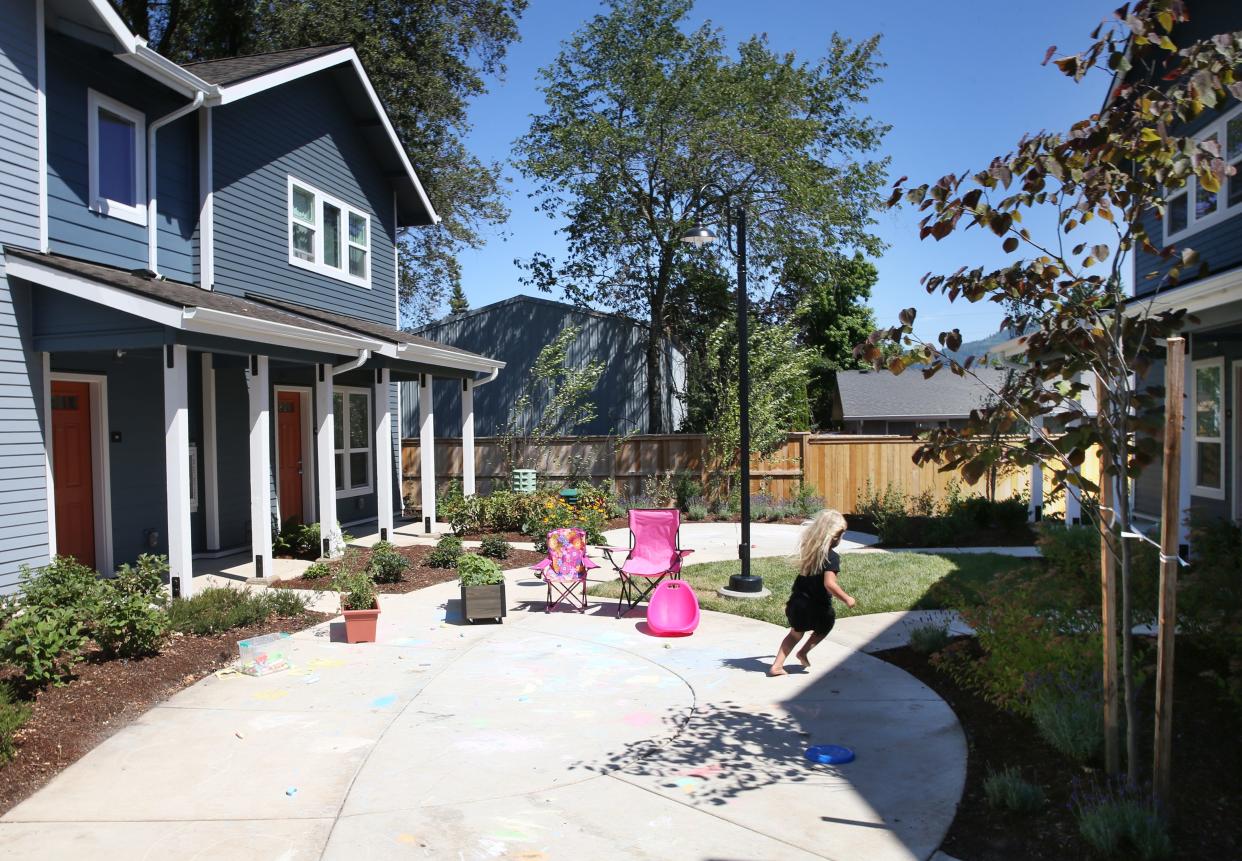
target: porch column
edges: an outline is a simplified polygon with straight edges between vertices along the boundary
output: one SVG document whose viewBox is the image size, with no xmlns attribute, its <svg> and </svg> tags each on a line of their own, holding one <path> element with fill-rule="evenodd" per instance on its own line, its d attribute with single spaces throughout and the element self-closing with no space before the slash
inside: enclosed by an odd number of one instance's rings
<svg viewBox="0 0 1242 861">
<path fill-rule="evenodd" d="M 1193 500 L 1192 496 L 1196 478 L 1194 471 L 1196 402 L 1197 394 L 1195 383 L 1192 346 L 1194 342 L 1194 333 L 1186 333 L 1184 385 L 1185 397 L 1183 412 L 1179 501 L 1180 505 L 1178 531 L 1179 554 L 1186 558 L 1190 550 L 1190 534 L 1188 516 Z M 1237 415 L 1238 405 L 1234 404 L 1234 414 Z M 1222 380 L 1222 387 L 1227 383 Z"/>
<path fill-rule="evenodd" d="M 1041 468 L 1037 462 L 1030 467 L 1029 488 L 1029 521 L 1038 522 L 1042 519 L 1044 502 L 1043 495 L 1043 477 Z M 1041 420 L 1037 418 L 1033 420 L 1029 438 L 1033 440 L 1037 439 Z"/>
<path fill-rule="evenodd" d="M 1081 509 L 1080 488 L 1068 485 L 1065 487 L 1065 510 L 1064 521 L 1067 526 L 1077 525 L 1081 523 Z M 1079 471 L 1076 467 L 1073 472 L 1078 473 Z"/>
<path fill-rule="evenodd" d="M 473 401 L 473 381 L 464 378 L 461 395 L 462 429 L 462 452 L 463 492 L 465 496 L 474 496 L 476 491 L 475 480 L 474 410 Z"/>
<path fill-rule="evenodd" d="M 193 592 L 190 505 L 190 476 L 188 406 L 188 376 L 186 347 L 182 345 L 165 345 L 163 381 L 164 391 L 165 457 L 168 555 L 170 570 L 170 586 L 173 594 L 187 597 Z"/>
<path fill-rule="evenodd" d="M 333 389 L 332 366 L 319 363 L 316 367 L 315 399 L 317 420 L 316 433 L 318 504 L 321 542 L 320 554 L 329 558 L 337 556 L 342 550 L 341 535 L 337 525 L 336 501 L 335 448 L 333 422 Z"/>
<path fill-rule="evenodd" d="M 373 390 L 374 446 L 376 462 L 375 468 L 376 482 L 377 524 L 381 540 L 391 540 L 393 529 L 393 508 L 392 491 L 393 469 L 393 443 L 390 404 L 390 373 L 388 369 L 383 368 L 375 370 L 375 381 Z"/>
<path fill-rule="evenodd" d="M 216 408 L 216 382 L 212 355 L 206 352 L 202 357 L 202 369 L 203 470 L 204 474 L 203 493 L 206 548 L 211 551 L 220 550 L 217 463 Z"/>
<path fill-rule="evenodd" d="M 269 361 L 268 356 L 250 355 L 247 377 L 249 413 L 249 477 L 252 555 L 256 577 L 267 577 L 272 573 L 272 535 L 270 432 L 270 406 Z"/>
<path fill-rule="evenodd" d="M 420 457 L 421 512 L 426 533 L 431 533 L 435 519 L 435 489 L 434 424 L 432 409 L 432 378 L 430 374 L 420 374 L 419 383 Z"/>
</svg>

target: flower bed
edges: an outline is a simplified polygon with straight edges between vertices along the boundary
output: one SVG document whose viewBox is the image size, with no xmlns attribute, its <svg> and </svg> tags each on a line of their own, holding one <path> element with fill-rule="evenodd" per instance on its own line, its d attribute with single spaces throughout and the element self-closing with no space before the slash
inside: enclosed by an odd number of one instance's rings
<svg viewBox="0 0 1242 861">
<path fill-rule="evenodd" d="M 433 585 L 457 579 L 457 570 L 452 567 L 434 567 L 426 563 L 428 558 L 436 548 L 428 545 L 412 545 L 394 548 L 396 552 L 409 563 L 409 567 L 400 573 L 400 579 L 394 582 L 376 582 L 376 591 L 383 593 L 406 593 Z M 337 560 L 325 564 L 327 574 L 320 577 L 300 577 L 273 581 L 272 588 L 326 591 L 332 590 L 332 577 L 340 570 L 344 560 Z M 510 549 L 508 555 L 499 562 L 503 568 L 510 569 L 527 567 L 543 559 L 544 554 L 526 550 Z M 358 570 L 367 570 L 374 551 L 365 548 L 349 548 L 350 563 Z"/>
</svg>

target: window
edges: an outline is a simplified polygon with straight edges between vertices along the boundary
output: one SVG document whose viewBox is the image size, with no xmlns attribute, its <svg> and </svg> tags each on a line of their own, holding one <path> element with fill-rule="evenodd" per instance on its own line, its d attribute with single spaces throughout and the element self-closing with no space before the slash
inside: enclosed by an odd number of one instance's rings
<svg viewBox="0 0 1242 861">
<path fill-rule="evenodd" d="M 92 90 L 88 90 L 88 206 L 93 211 L 142 225 L 147 224 L 145 159 L 145 117 L 143 113 Z"/>
<path fill-rule="evenodd" d="M 337 497 L 344 497 L 360 495 L 371 491 L 371 468 L 370 393 L 366 390 L 337 388 L 333 393 L 333 422 Z"/>
<path fill-rule="evenodd" d="M 1192 394 L 1194 442 L 1194 492 L 1198 495 L 1224 499 L 1224 414 L 1223 403 L 1224 361 L 1222 357 L 1194 362 L 1194 390 Z"/>
<path fill-rule="evenodd" d="M 1211 192 L 1201 186 L 1196 178 L 1190 177 L 1183 188 L 1167 190 L 1164 237 L 1166 243 L 1184 233 L 1200 229 L 1228 217 L 1228 214 L 1242 208 L 1242 107 L 1237 107 L 1208 126 L 1195 137 L 1198 141 L 1215 143 L 1219 148 L 1223 159 L 1238 172 L 1225 178 L 1223 187 L 1217 192 Z"/>
<path fill-rule="evenodd" d="M 369 287 L 369 215 L 296 179 L 289 177 L 289 263 L 362 286 Z"/>
</svg>

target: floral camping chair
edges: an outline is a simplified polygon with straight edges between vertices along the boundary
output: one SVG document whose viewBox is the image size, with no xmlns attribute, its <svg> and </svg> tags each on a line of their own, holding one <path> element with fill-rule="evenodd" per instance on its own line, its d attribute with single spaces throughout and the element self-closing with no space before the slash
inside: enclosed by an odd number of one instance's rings
<svg viewBox="0 0 1242 861">
<path fill-rule="evenodd" d="M 587 608 L 586 583 L 586 572 L 599 566 L 586 555 L 586 532 L 577 528 L 559 528 L 547 533 L 546 540 L 548 557 L 531 567 L 543 578 L 547 588 L 545 611 L 549 613 L 560 603 L 564 602 L 584 613 Z"/>
<path fill-rule="evenodd" d="M 622 591 L 617 606 L 617 618 L 647 598 L 665 577 L 680 578 L 682 559 L 695 551 L 679 547 L 680 510 L 674 509 L 629 509 L 630 547 L 607 547 L 603 548 L 620 577 Z M 614 554 L 627 554 L 619 565 Z"/>
</svg>

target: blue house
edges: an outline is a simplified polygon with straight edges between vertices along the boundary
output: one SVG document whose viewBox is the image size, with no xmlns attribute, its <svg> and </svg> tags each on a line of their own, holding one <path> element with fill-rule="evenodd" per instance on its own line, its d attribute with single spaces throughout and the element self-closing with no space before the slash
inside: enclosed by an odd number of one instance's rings
<svg viewBox="0 0 1242 861">
<path fill-rule="evenodd" d="M 293 522 L 320 523 L 324 555 L 340 553 L 342 526 L 369 521 L 386 537 L 399 510 L 399 382 L 415 381 L 429 430 L 431 378 L 450 378 L 468 394 L 477 380 L 493 378 L 503 363 L 398 330 L 397 235 L 399 228 L 433 229 L 438 218 L 352 47 L 326 46 L 180 66 L 155 53 L 126 27 L 106 0 L 7 0 L 0 36 L 0 485 L 0 591 L 15 588 L 22 565 L 40 566 L 57 554 L 69 554 L 105 573 L 147 551 L 169 555 L 173 592 L 190 593 L 194 558 L 247 553 L 254 576 L 270 575 L 273 527 Z M 423 466 L 435 474 L 428 446 Z M 421 513 L 434 519 L 434 498 Z"/>
</svg>

